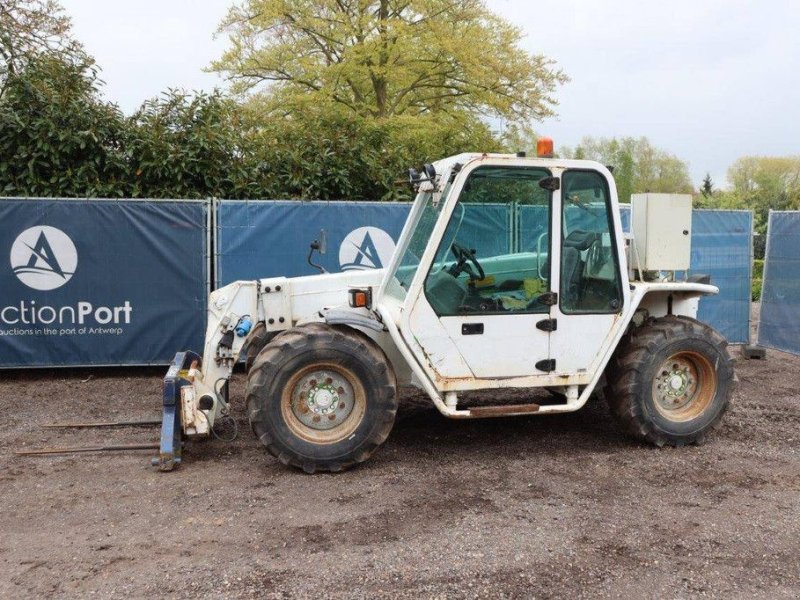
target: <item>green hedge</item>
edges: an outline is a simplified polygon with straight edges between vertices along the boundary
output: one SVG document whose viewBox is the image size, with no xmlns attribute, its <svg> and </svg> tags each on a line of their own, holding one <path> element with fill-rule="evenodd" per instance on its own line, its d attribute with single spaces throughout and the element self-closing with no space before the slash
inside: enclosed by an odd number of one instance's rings
<svg viewBox="0 0 800 600">
<path fill-rule="evenodd" d="M 753 301 L 759 301 L 761 297 L 762 286 L 764 265 L 764 259 L 756 259 L 753 263 L 751 290 L 751 297 Z"/>
<path fill-rule="evenodd" d="M 48 56 L 31 61 L 23 72 L 9 76 L 0 103 L 0 195 L 66 197 L 219 198 L 245 199 L 262 198 L 341 200 L 411 200 L 413 195 L 407 181 L 407 168 L 464 151 L 501 151 L 501 141 L 484 121 L 465 113 L 369 119 L 312 108 L 302 115 L 282 116 L 264 114 L 256 100 L 243 104 L 220 93 L 188 93 L 172 90 L 146 102 L 130 118 L 103 98 L 96 68 L 89 62 L 74 64 Z"/>
</svg>

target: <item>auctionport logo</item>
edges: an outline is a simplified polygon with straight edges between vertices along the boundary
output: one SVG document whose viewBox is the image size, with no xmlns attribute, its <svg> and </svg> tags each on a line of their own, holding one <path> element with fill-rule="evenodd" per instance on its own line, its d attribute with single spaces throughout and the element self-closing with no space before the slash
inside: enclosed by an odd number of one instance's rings
<svg viewBox="0 0 800 600">
<path fill-rule="evenodd" d="M 352 231 L 347 235 L 340 246 L 339 257 L 340 266 L 343 271 L 354 270 L 381 269 L 387 265 L 395 251 L 395 243 L 391 236 L 380 228 L 368 226 L 359 228 Z"/>
<path fill-rule="evenodd" d="M 62 231 L 52 226 L 34 226 L 20 233 L 12 245 L 10 256 L 11 267 L 19 280 L 28 287 L 43 291 L 57 289 L 69 281 L 77 269 L 78 257 L 76 248 L 72 240 Z"/>
<path fill-rule="evenodd" d="M 99 305 L 86 300 L 77 300 L 57 306 L 20 298 L 8 305 L 0 307 L 0 336 L 29 336 L 52 335 L 65 336 L 91 334 L 122 335 L 125 330 L 119 326 L 131 324 L 133 307 L 128 299 L 117 305 Z M 41 291 L 54 290 L 66 284 L 75 273 L 78 262 L 78 254 L 74 243 L 63 231 L 51 226 L 42 225 L 29 228 L 20 233 L 11 246 L 10 257 L 11 268 L 18 279 L 29 288 Z"/>
</svg>

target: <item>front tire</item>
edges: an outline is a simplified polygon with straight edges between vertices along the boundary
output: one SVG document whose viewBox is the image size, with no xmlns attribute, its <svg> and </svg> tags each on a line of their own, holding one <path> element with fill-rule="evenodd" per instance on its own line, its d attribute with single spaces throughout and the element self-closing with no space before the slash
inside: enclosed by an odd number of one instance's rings
<svg viewBox="0 0 800 600">
<path fill-rule="evenodd" d="M 397 409 L 396 379 L 387 358 L 374 341 L 356 330 L 319 324 L 309 324 L 284 333 L 265 345 L 250 368 L 246 393 L 248 413 L 253 431 L 269 452 L 285 464 L 301 468 L 310 473 L 317 471 L 339 471 L 366 460 L 386 440 L 393 425 Z"/>
<path fill-rule="evenodd" d="M 260 322 L 256 326 L 253 332 L 246 348 L 246 356 L 245 371 L 249 373 L 256 358 L 263 348 L 275 337 L 277 332 L 268 332 L 264 323 Z"/>
<path fill-rule="evenodd" d="M 637 438 L 661 446 L 665 445 L 680 446 L 693 443 L 702 443 L 710 430 L 717 426 L 729 405 L 734 383 L 733 362 L 727 351 L 727 341 L 709 326 L 684 316 L 667 316 L 656 319 L 651 319 L 631 332 L 618 348 L 609 370 L 607 397 L 612 413 L 625 431 Z"/>
</svg>

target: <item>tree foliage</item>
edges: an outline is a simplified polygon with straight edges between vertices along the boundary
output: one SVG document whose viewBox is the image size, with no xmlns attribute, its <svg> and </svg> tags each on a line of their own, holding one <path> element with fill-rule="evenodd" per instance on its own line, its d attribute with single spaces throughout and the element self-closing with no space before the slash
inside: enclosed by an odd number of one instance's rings
<svg viewBox="0 0 800 600">
<path fill-rule="evenodd" d="M 0 101 L 0 194 L 9 196 L 194 198 L 215 197 L 237 198 L 385 200 L 410 198 L 410 188 L 402 182 L 408 167 L 463 151 L 499 151 L 500 145 L 485 122 L 463 115 L 459 118 L 401 117 L 387 120 L 369 120 L 345 111 L 308 110 L 303 118 L 267 116 L 253 102 L 242 105 L 220 93 L 204 94 L 172 90 L 147 101 L 128 119 L 113 104 L 102 101 L 95 68 L 89 63 L 77 64 L 50 56 L 40 56 L 9 78 L 8 92 Z"/>
<path fill-rule="evenodd" d="M 69 20 L 56 0 L 5 0 L 0 7 L 0 188 L 1 194 L 23 196 L 201 198 L 410 199 L 410 188 L 402 182 L 408 167 L 465 151 L 501 151 L 511 142 L 536 141 L 525 121 L 553 114 L 555 88 L 567 78 L 547 59 L 519 50 L 520 31 L 489 11 L 482 0 L 248 0 L 232 9 L 221 29 L 231 35 L 232 48 L 214 65 L 240 83 L 239 90 L 258 88 L 261 92 L 235 99 L 216 92 L 209 94 L 171 90 L 145 102 L 131 117 L 125 117 L 115 104 L 103 101 L 96 66 L 71 36 Z M 488 126 L 485 113 L 514 120 L 514 136 L 497 136 Z"/>
<path fill-rule="evenodd" d="M 190 94 L 179 90 L 171 90 L 157 97 L 147 100 L 126 123 L 127 136 L 125 146 L 129 161 L 129 195 L 136 197 L 175 198 L 201 198 L 214 197 L 235 198 L 246 197 L 254 184 L 247 169 L 245 137 L 239 106 L 218 92 Z"/>
<path fill-rule="evenodd" d="M 521 31 L 487 9 L 483 0 L 245 0 L 231 9 L 219 30 L 229 36 L 232 45 L 211 68 L 226 74 L 243 90 L 257 89 L 263 91 L 269 111 L 291 113 L 313 106 L 334 105 L 360 116 L 373 118 L 430 113 L 488 114 L 524 122 L 553 115 L 555 88 L 567 78 L 547 57 L 530 55 L 520 48 Z"/>
<path fill-rule="evenodd" d="M 621 202 L 629 202 L 631 194 L 644 192 L 665 193 L 691 193 L 693 188 L 689 175 L 687 163 L 665 151 L 654 147 L 646 137 L 599 138 L 585 137 L 576 148 L 562 148 L 561 154 L 570 158 L 594 160 L 613 167 L 618 194 Z"/>
<path fill-rule="evenodd" d="M 500 147 L 486 123 L 470 118 L 441 120 L 430 117 L 399 117 L 387 120 L 369 120 L 344 112 L 322 111 L 305 114 L 302 119 L 280 118 L 257 122 L 251 128 L 250 160 L 255 159 L 257 165 L 254 171 L 262 197 L 282 198 L 376 200 L 410 200 L 410 189 L 405 180 L 408 167 L 421 164 L 463 151 L 497 151 Z"/>
<path fill-rule="evenodd" d="M 714 192 L 714 185 L 710 173 L 706 173 L 704 178 L 700 189 L 701 193 L 705 198 L 709 198 L 713 196 Z"/>
<path fill-rule="evenodd" d="M 729 168 L 727 176 L 730 189 L 715 192 L 712 208 L 746 209 L 754 210 L 755 231 L 761 235 L 766 232 L 769 210 L 800 210 L 800 156 L 775 157 L 746 156 L 739 159 Z"/>
<path fill-rule="evenodd" d="M 66 60 L 82 62 L 85 58 L 81 45 L 71 37 L 71 21 L 56 0 L 1 0 L 0 5 L 0 98 L 4 94 L 8 77 L 21 71 L 29 61 L 42 55 L 56 56 Z"/>
<path fill-rule="evenodd" d="M 511 153 L 524 152 L 529 156 L 536 156 L 537 147 L 537 143 L 539 136 L 531 126 L 517 123 L 511 123 L 506 125 L 500 133 L 499 137 L 504 152 Z"/>
<path fill-rule="evenodd" d="M 72 63 L 47 54 L 29 59 L 22 72 L 8 77 L 5 94 L 0 101 L 0 191 L 4 195 L 51 196 L 92 196 L 123 195 L 126 190 L 124 183 L 127 162 L 124 147 L 126 132 L 123 116 L 115 105 L 104 102 L 99 95 L 95 69 L 90 62 Z"/>
</svg>

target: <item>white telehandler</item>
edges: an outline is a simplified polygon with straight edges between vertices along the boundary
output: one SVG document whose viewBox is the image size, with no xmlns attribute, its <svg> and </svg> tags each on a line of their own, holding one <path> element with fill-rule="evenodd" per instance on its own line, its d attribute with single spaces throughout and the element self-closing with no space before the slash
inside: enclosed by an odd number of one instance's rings
<svg viewBox="0 0 800 600">
<path fill-rule="evenodd" d="M 632 237 L 623 234 L 615 182 L 609 169 L 596 162 L 552 158 L 552 141 L 544 140 L 536 158 L 521 155 L 463 154 L 440 160 L 410 175 L 417 197 L 387 269 L 234 282 L 210 294 L 204 353 L 179 352 L 165 380 L 159 469 L 170 470 L 181 460 L 182 436 L 207 436 L 229 411 L 228 382 L 238 359 L 247 357 L 247 414 L 256 437 L 280 462 L 310 471 L 339 471 L 366 460 L 386 439 L 394 423 L 400 386 L 413 385 L 425 391 L 441 414 L 454 419 L 561 413 L 579 410 L 594 392 L 602 392 L 614 415 L 628 433 L 659 446 L 699 443 L 720 420 L 730 400 L 735 375 L 723 336 L 696 319 L 700 297 L 718 292 L 706 276 L 689 276 L 691 197 L 647 194 L 632 198 Z M 472 406 L 464 399 L 466 391 L 547 388 L 558 399 L 550 402 Z M 511 241 L 501 240 L 488 221 L 467 233 L 464 216 L 486 204 L 513 207 L 524 216 L 513 225 Z M 486 253 L 469 246 L 495 248 Z"/>
</svg>

